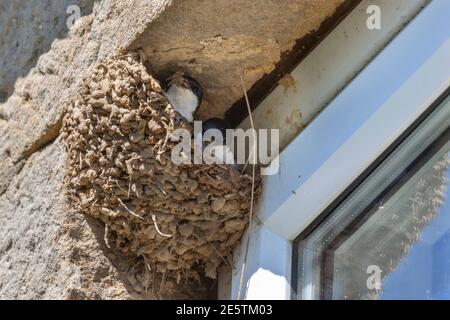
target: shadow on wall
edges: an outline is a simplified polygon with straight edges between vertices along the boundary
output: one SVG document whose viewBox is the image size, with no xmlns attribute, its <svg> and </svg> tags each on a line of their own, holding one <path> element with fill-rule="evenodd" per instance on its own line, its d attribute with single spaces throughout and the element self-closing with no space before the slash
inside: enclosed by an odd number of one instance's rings
<svg viewBox="0 0 450 320">
<path fill-rule="evenodd" d="M 134 257 L 134 255 L 126 256 L 118 250 L 114 248 L 114 243 L 113 239 L 109 239 L 111 242 L 109 249 L 105 242 L 105 228 L 102 222 L 94 218 L 84 214 L 83 217 L 97 241 L 103 254 L 117 273 L 119 278 L 118 280 L 123 284 L 131 299 L 143 299 L 147 300 L 162 299 L 217 299 L 216 292 L 215 281 L 205 278 L 202 279 L 200 284 L 194 281 L 181 281 L 176 288 L 167 286 L 167 284 L 161 276 L 151 272 L 147 267 L 142 257 L 138 258 Z M 96 268 L 100 271 L 95 272 L 97 278 L 93 282 L 101 281 L 101 278 L 107 278 L 110 276 L 105 268 Z M 82 291 L 74 290 L 68 294 L 70 299 L 85 299 L 86 297 Z M 75 229 L 82 224 L 75 224 Z"/>
<path fill-rule="evenodd" d="M 45 0 L 34 0 L 30 1 L 14 0 L 0 2 L 0 47 L 0 68 L 1 72 L 0 83 L 0 103 L 5 102 L 14 91 L 15 83 L 18 78 L 26 76 L 31 69 L 35 66 L 40 56 L 50 50 L 54 40 L 63 38 L 67 35 L 68 29 L 66 24 L 73 11 L 67 12 L 67 8 L 72 5 L 79 6 L 81 16 L 90 15 L 92 12 L 95 1 L 91 0 L 61 0 L 57 1 Z"/>
</svg>

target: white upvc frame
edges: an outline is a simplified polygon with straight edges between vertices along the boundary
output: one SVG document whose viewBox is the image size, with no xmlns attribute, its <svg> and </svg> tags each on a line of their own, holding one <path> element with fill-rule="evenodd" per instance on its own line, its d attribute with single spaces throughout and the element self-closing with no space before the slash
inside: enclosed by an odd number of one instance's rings
<svg viewBox="0 0 450 320">
<path fill-rule="evenodd" d="M 290 285 L 292 241 L 326 208 L 426 110 L 450 85 L 450 0 L 433 0 L 324 110 L 304 131 L 293 140 L 279 156 L 280 169 L 277 175 L 266 177 L 263 194 L 257 210 L 261 223 L 251 230 L 249 258 L 244 279 L 244 290 L 246 299 L 290 299 Z M 237 268 L 233 271 L 230 298 L 236 298 L 243 259 L 242 249 L 237 258 Z"/>
</svg>

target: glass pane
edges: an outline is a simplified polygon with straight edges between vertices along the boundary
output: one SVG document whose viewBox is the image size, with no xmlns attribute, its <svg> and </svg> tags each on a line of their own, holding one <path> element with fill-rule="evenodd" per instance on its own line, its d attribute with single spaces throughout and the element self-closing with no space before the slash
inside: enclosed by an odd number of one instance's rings
<svg viewBox="0 0 450 320">
<path fill-rule="evenodd" d="M 379 202 L 375 211 L 365 223 L 358 228 L 349 229 L 342 237 L 341 243 L 334 251 L 333 257 L 326 262 L 333 264 L 332 299 L 369 299 L 376 298 L 399 299 L 427 299 L 450 298 L 450 281 L 441 281 L 449 277 L 450 267 L 450 207 L 445 200 L 450 198 L 450 191 L 448 187 L 450 150 L 450 143 L 447 143 L 439 152 L 393 194 Z M 379 273 L 381 285 L 367 285 L 368 277 Z"/>
<path fill-rule="evenodd" d="M 450 100 L 448 97 L 396 150 L 389 155 L 377 169 L 310 234 L 299 243 L 299 254 L 298 269 L 299 281 L 297 290 L 299 298 L 312 299 L 450 299 L 450 190 L 449 186 L 450 170 Z"/>
</svg>

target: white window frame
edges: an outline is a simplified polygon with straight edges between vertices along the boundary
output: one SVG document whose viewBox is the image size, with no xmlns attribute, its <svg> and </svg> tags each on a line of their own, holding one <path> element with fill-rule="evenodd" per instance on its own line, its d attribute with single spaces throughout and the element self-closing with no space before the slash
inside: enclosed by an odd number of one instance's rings
<svg viewBox="0 0 450 320">
<path fill-rule="evenodd" d="M 262 196 L 257 208 L 260 223 L 250 233 L 250 248 L 243 285 L 244 299 L 291 299 L 291 273 L 292 241 L 307 227 L 411 125 L 450 85 L 450 0 L 433 0 L 419 14 L 306 128 L 284 150 L 279 157 L 280 169 L 277 175 L 266 177 Z M 240 286 L 240 275 L 243 262 L 243 250 L 237 250 L 236 268 L 233 272 L 231 283 L 231 298 L 235 299 Z"/>
</svg>

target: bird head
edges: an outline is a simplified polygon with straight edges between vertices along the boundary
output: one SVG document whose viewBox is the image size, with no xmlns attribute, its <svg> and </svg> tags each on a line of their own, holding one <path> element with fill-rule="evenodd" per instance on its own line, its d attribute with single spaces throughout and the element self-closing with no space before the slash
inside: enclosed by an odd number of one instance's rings
<svg viewBox="0 0 450 320">
<path fill-rule="evenodd" d="M 212 160 L 216 163 L 227 164 L 235 164 L 234 154 L 227 142 L 226 130 L 231 129 L 231 125 L 225 120 L 220 118 L 210 118 L 202 123 L 202 138 L 206 131 L 212 129 L 216 129 L 221 133 L 222 137 L 222 145 L 216 145 L 212 148 L 210 148 L 210 155 L 205 155 L 208 159 Z"/>
<path fill-rule="evenodd" d="M 225 120 L 220 118 L 213 117 L 206 120 L 206 121 L 202 122 L 202 134 L 204 134 L 207 130 L 211 129 L 215 129 L 219 130 L 222 134 L 223 140 L 223 144 L 226 144 L 226 129 L 231 129 L 231 125 Z"/>
<path fill-rule="evenodd" d="M 191 77 L 186 75 L 182 72 L 177 72 L 169 78 L 169 83 L 166 92 L 165 92 L 170 104 L 173 106 L 174 110 L 183 116 L 188 122 L 192 123 L 194 119 L 194 115 L 201 103 L 203 96 L 203 92 L 201 86 L 198 81 Z"/>
</svg>

